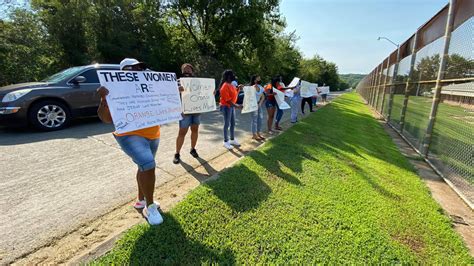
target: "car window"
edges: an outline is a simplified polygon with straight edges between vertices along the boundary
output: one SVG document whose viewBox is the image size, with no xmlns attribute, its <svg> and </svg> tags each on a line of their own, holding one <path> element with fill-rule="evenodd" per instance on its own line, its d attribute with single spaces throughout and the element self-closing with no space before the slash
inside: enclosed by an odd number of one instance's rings
<svg viewBox="0 0 474 266">
<path fill-rule="evenodd" d="M 41 81 L 51 83 L 56 83 L 61 81 L 69 77 L 76 75 L 82 71 L 83 71 L 84 67 L 71 67 L 73 68 L 69 68 L 57 73 Z"/>
<path fill-rule="evenodd" d="M 79 75 L 86 78 L 86 81 L 83 83 L 99 83 L 98 77 L 97 74 L 96 69 L 91 69 L 86 71 Z"/>
</svg>

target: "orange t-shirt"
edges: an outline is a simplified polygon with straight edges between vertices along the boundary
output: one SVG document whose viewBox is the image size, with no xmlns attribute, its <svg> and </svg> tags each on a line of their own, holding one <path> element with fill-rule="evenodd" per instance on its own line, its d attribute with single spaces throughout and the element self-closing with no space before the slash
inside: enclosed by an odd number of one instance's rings
<svg viewBox="0 0 474 266">
<path fill-rule="evenodd" d="M 273 88 L 271 84 L 267 84 L 265 87 L 265 93 L 267 97 L 268 100 L 273 101 L 275 100 L 273 90 Z"/>
<path fill-rule="evenodd" d="M 280 83 L 277 83 L 276 88 L 278 90 L 282 92 L 286 92 L 285 91 L 283 87 Z"/>
<path fill-rule="evenodd" d="M 152 140 L 160 138 L 160 126 L 154 126 L 146 128 L 120 134 L 118 134 L 114 132 L 114 135 L 118 136 L 122 136 L 135 135 L 139 136 Z"/>
<path fill-rule="evenodd" d="M 230 101 L 235 104 L 237 102 L 238 94 L 238 90 L 231 84 L 226 82 L 221 86 L 220 91 L 220 105 L 223 106 L 232 106 L 227 102 Z"/>
</svg>

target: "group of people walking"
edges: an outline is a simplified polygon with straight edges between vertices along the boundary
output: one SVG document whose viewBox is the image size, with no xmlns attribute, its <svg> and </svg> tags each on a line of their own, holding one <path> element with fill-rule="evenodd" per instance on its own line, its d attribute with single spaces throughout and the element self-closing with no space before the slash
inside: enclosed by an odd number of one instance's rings
<svg viewBox="0 0 474 266">
<path fill-rule="evenodd" d="M 122 149 L 133 161 L 138 167 L 136 175 L 138 190 L 137 200 L 134 204 L 135 209 L 143 209 L 143 215 L 152 226 L 162 223 L 163 219 L 159 211 L 159 203 L 155 202 L 153 197 L 155 185 L 155 170 L 156 166 L 155 157 L 159 145 L 160 135 L 160 125 L 120 134 L 114 132 L 114 137 Z M 267 133 L 272 134 L 283 129 L 280 124 L 284 111 L 280 108 L 276 99 L 274 89 L 284 93 L 288 90 L 294 91 L 290 100 L 291 110 L 291 122 L 296 124 L 300 107 L 304 115 L 305 102 L 309 104 L 311 113 L 316 102 L 309 98 L 301 98 L 300 93 L 301 82 L 293 87 L 285 87 L 281 75 L 272 78 L 270 83 L 263 87 L 261 77 L 253 74 L 248 85 L 255 87 L 258 109 L 251 113 L 251 123 L 252 139 L 263 142 L 265 138 L 262 134 L 263 113 L 265 107 L 267 111 Z M 244 107 L 237 103 L 239 93 L 245 86 L 237 83 L 235 73 L 231 70 L 225 70 L 218 88 L 219 96 L 219 106 L 223 119 L 223 144 L 226 149 L 232 149 L 241 145 L 235 137 L 235 110 Z M 182 114 L 182 118 L 179 122 L 179 129 L 176 141 L 176 148 L 173 163 L 178 165 L 181 161 L 181 150 L 188 132 L 191 128 L 191 145 L 190 154 L 195 158 L 199 157 L 196 147 L 198 139 L 201 114 Z M 109 91 L 105 87 L 101 87 L 97 90 L 101 100 L 98 110 L 98 117 L 105 123 L 113 123 L 106 97 Z M 144 63 L 135 59 L 127 58 L 120 62 L 120 70 L 145 71 L 146 67 Z M 190 63 L 182 64 L 181 71 L 182 77 L 195 77 L 195 69 Z M 178 88 L 180 93 L 185 90 L 178 81 Z"/>
</svg>

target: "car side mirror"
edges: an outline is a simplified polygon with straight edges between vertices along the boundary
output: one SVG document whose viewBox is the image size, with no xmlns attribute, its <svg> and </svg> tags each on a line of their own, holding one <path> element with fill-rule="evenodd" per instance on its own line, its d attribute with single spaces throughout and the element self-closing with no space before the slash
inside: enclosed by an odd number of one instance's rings
<svg viewBox="0 0 474 266">
<path fill-rule="evenodd" d="M 86 81 L 86 78 L 83 76 L 77 76 L 72 80 L 74 84 L 77 84 L 82 83 Z"/>
</svg>

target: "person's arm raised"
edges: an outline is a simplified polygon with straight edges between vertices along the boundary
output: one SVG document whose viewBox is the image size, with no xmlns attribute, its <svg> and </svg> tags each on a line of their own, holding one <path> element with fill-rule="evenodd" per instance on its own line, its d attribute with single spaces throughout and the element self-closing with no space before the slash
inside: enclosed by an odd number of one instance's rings
<svg viewBox="0 0 474 266">
<path fill-rule="evenodd" d="M 101 121 L 105 123 L 113 123 L 109 108 L 107 103 L 106 96 L 109 92 L 105 87 L 101 86 L 101 87 L 97 89 L 97 93 L 100 97 L 100 102 L 99 107 L 97 113 Z"/>
</svg>

